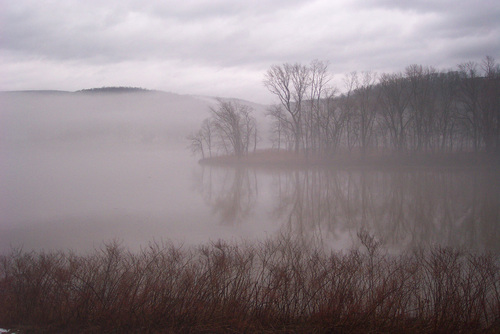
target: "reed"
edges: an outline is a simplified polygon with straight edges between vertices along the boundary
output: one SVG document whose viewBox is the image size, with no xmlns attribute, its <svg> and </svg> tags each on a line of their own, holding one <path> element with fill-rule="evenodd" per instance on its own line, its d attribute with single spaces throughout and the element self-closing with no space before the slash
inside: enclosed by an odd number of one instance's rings
<svg viewBox="0 0 500 334">
<path fill-rule="evenodd" d="M 359 248 L 341 252 L 334 252 L 285 236 L 256 243 L 230 243 L 219 241 L 196 247 L 183 247 L 170 243 L 153 243 L 139 252 L 129 252 L 114 241 L 88 255 L 81 255 L 70 252 L 26 252 L 15 249 L 0 258 L 0 327 L 17 329 L 21 332 L 97 332 L 101 333 L 132 332 L 164 332 L 168 333 L 211 332 L 251 333 L 256 332 L 316 333 L 339 332 L 346 333 L 379 332 L 429 333 L 446 332 L 500 333 L 500 285 L 499 256 L 492 254 L 480 254 L 440 247 L 395 255 L 388 254 L 375 238 L 363 231 L 358 234 L 361 244 Z"/>
</svg>

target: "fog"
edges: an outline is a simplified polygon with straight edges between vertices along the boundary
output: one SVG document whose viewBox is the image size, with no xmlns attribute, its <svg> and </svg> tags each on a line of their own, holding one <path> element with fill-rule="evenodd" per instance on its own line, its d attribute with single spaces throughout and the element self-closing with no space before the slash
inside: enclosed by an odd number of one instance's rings
<svg viewBox="0 0 500 334">
<path fill-rule="evenodd" d="M 224 168 L 201 166 L 189 151 L 187 138 L 209 114 L 209 106 L 217 102 L 214 98 L 186 96 L 160 92 L 142 92 L 121 94 L 46 92 L 0 93 L 0 253 L 17 246 L 26 249 L 73 249 L 77 251 L 91 250 L 110 240 L 117 240 L 131 249 L 138 249 L 153 241 L 171 240 L 185 244 L 197 244 L 216 239 L 259 240 L 281 233 L 287 233 L 327 243 L 337 249 L 346 249 L 356 243 L 356 232 L 365 227 L 384 240 L 391 249 L 402 249 L 439 244 L 499 252 L 500 180 L 496 170 L 340 170 L 333 168 L 298 169 Z M 265 106 L 251 104 L 259 123 L 262 139 L 259 145 L 266 147 Z"/>
<path fill-rule="evenodd" d="M 19 92 L 14 93 L 3 93 L 1 97 L 2 119 L 2 142 L 11 145 L 21 145 L 26 143 L 26 147 L 38 148 L 32 144 L 76 145 L 87 146 L 94 144 L 128 143 L 145 144 L 179 144 L 190 130 L 206 116 L 208 101 L 192 97 L 160 92 L 114 93 Z"/>
<path fill-rule="evenodd" d="M 199 168 L 196 157 L 191 155 L 186 138 L 208 116 L 209 106 L 215 102 L 214 98 L 192 97 L 160 92 L 116 93 L 17 92 L 0 94 L 1 121 L 0 138 L 1 173 L 0 184 L 0 245 L 2 252 L 12 246 L 38 249 L 43 248 L 88 250 L 114 238 L 135 249 L 153 240 L 174 240 L 191 243 L 232 236 L 217 225 L 200 196 L 192 196 L 194 169 Z M 263 115 L 257 104 L 255 113 Z"/>
</svg>

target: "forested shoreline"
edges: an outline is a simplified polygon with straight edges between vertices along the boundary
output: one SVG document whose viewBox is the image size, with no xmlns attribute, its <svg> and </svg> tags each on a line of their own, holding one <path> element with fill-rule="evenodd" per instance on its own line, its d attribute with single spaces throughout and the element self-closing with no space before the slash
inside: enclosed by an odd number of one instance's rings
<svg viewBox="0 0 500 334">
<path fill-rule="evenodd" d="M 326 63 L 315 61 L 308 66 L 299 64 L 274 66 L 266 73 L 265 86 L 279 98 L 280 104 L 271 109 L 271 115 L 274 121 L 273 129 L 275 145 L 299 151 L 316 152 L 329 155 L 340 150 L 367 152 L 377 151 L 430 153 L 461 152 L 498 152 L 500 141 L 500 68 L 491 57 L 486 57 L 481 64 L 470 62 L 459 65 L 457 70 L 440 71 L 434 68 L 420 65 L 409 65 L 403 72 L 375 74 L 371 72 L 352 73 L 344 77 L 345 88 L 342 94 L 336 96 L 336 90 L 327 86 L 331 79 Z"/>
<path fill-rule="evenodd" d="M 247 122 L 239 121 L 251 114 L 250 110 L 228 101 L 220 101 L 220 107 L 211 110 L 213 115 L 228 105 L 232 106 L 232 117 L 225 120 L 212 117 L 206 120 L 199 131 L 189 137 L 193 151 L 202 153 L 203 158 L 219 155 L 235 155 L 240 157 L 252 151 L 247 149 L 257 145 L 258 138 L 269 135 L 274 149 L 330 158 L 341 153 L 355 155 L 445 154 L 456 153 L 485 153 L 498 156 L 500 148 L 500 67 L 492 57 L 485 57 L 482 63 L 468 62 L 459 65 L 454 70 L 438 70 L 430 66 L 410 65 L 402 71 L 394 73 L 352 72 L 344 77 L 342 90 L 332 86 L 332 76 L 326 62 L 316 60 L 307 65 L 297 63 L 272 66 L 265 74 L 264 84 L 277 99 L 278 103 L 268 108 L 268 116 L 272 123 L 269 134 L 256 129 L 254 122 L 250 133 Z M 244 153 L 240 149 L 242 138 L 247 139 Z"/>
</svg>

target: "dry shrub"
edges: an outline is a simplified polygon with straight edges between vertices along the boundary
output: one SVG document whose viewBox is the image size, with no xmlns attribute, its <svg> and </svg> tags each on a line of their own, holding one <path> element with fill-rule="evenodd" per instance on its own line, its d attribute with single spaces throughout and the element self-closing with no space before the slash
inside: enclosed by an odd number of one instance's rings
<svg viewBox="0 0 500 334">
<path fill-rule="evenodd" d="M 58 252 L 51 253 L 14 251 L 0 257 L 0 326 L 10 328 L 33 328 L 37 331 L 82 332 L 267 332 L 415 332 L 500 332 L 500 300 L 499 257 L 492 254 L 479 254 L 445 248 L 437 248 L 392 256 L 385 252 L 381 243 L 363 230 L 358 234 L 362 247 L 341 253 L 329 252 L 322 248 L 283 236 L 256 244 L 232 244 L 220 241 L 193 248 L 182 248 L 169 243 L 163 244 L 153 243 L 138 253 L 128 252 L 115 242 L 107 244 L 90 255 Z"/>
</svg>

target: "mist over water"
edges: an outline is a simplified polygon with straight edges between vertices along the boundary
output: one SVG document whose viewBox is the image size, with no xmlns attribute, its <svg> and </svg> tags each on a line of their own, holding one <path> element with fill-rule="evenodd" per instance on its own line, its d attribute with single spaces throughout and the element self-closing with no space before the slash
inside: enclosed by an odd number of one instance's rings
<svg viewBox="0 0 500 334">
<path fill-rule="evenodd" d="M 188 244 L 197 244 L 221 238 L 236 240 L 244 239 L 259 240 L 281 233 L 289 233 L 313 240 L 320 240 L 337 249 L 352 247 L 359 229 L 366 228 L 384 240 L 389 247 L 397 250 L 430 245 L 460 246 L 499 252 L 500 178 L 496 170 L 457 169 L 357 170 L 337 170 L 333 168 L 293 169 L 218 168 L 199 165 L 187 148 L 186 136 L 208 115 L 209 100 L 164 93 L 109 94 L 31 93 L 6 93 L 0 95 L 0 252 L 8 251 L 11 246 L 21 246 L 25 249 L 70 249 L 85 251 L 101 246 L 103 242 L 115 239 L 132 249 L 138 249 L 153 240 L 172 240 Z"/>
<path fill-rule="evenodd" d="M 500 179 L 496 170 L 436 170 L 432 169 L 392 170 L 388 171 L 359 169 L 353 170 L 322 168 L 281 171 L 274 169 L 270 171 L 241 168 L 221 168 L 205 167 L 202 172 L 200 189 L 206 202 L 210 205 L 222 224 L 249 223 L 257 216 L 278 225 L 282 233 L 289 232 L 310 240 L 321 240 L 336 249 L 350 248 L 357 240 L 357 232 L 363 229 L 377 235 L 389 249 L 398 250 L 435 246 L 465 247 L 479 251 L 500 251 L 499 241 L 500 231 L 498 224 L 500 213 Z"/>
<path fill-rule="evenodd" d="M 215 99 L 183 96 L 173 94 L 148 92 L 129 94 L 80 94 L 79 93 L 4 93 L 0 95 L 0 251 L 6 251 L 12 246 L 21 246 L 27 249 L 64 249 L 89 250 L 101 246 L 103 242 L 115 239 L 134 249 L 147 245 L 150 241 L 173 240 L 188 243 L 200 243 L 209 239 L 228 238 L 239 235 L 218 225 L 209 208 L 194 188 L 193 176 L 198 168 L 197 157 L 191 156 L 186 138 L 208 115 L 208 107 Z"/>
</svg>

